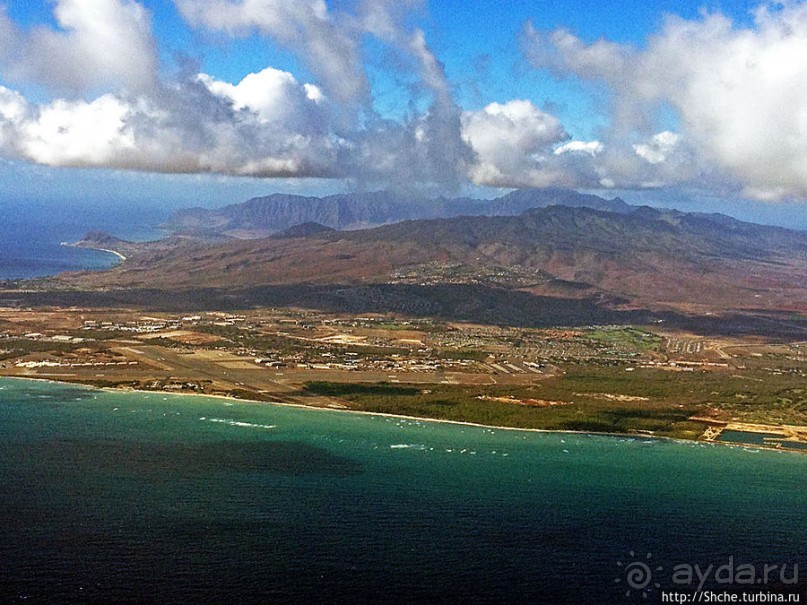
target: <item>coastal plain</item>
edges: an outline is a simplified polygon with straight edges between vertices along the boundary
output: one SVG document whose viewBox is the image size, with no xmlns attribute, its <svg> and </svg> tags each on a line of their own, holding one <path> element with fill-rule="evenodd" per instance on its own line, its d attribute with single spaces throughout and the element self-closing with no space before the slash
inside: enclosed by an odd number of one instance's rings
<svg viewBox="0 0 807 605">
<path fill-rule="evenodd" d="M 614 433 L 711 441 L 727 436 L 771 447 L 800 450 L 807 445 L 807 344 L 756 337 L 708 337 L 663 326 L 601 325 L 547 328 L 522 328 L 380 314 L 349 315 L 290 308 L 179 314 L 138 312 L 127 308 L 0 308 L 0 375 L 71 382 L 102 387 L 218 395 L 249 400 L 430 418 L 517 428 Z"/>
</svg>

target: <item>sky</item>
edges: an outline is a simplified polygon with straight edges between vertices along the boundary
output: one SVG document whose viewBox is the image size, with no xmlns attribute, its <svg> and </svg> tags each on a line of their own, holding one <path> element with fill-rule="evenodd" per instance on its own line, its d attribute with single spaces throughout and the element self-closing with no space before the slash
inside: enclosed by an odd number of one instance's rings
<svg viewBox="0 0 807 605">
<path fill-rule="evenodd" d="M 84 199 L 112 203 L 153 203 L 173 206 L 220 205 L 279 191 L 315 195 L 355 190 L 391 189 L 415 193 L 491 197 L 518 187 L 567 187 L 643 203 L 725 213 L 807 229 L 807 1 L 770 2 L 666 0 L 563 1 L 425 0 L 0 0 L 0 181 L 7 199 Z"/>
</svg>

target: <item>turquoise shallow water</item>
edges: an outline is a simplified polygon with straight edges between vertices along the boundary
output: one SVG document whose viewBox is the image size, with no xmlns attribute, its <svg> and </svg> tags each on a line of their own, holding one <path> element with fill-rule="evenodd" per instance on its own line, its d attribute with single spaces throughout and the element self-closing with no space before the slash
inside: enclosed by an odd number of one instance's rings
<svg viewBox="0 0 807 605">
<path fill-rule="evenodd" d="M 658 602 L 676 564 L 718 565 L 727 562 L 800 564 L 807 571 L 807 456 L 730 447 L 566 434 L 532 433 L 191 397 L 109 392 L 51 383 L 0 379 L 0 601 L 103 602 L 113 601 L 168 602 L 228 601 L 617 603 Z M 627 598 L 624 569 L 632 552 L 652 555 L 655 576 L 646 600 L 636 590 Z"/>
</svg>

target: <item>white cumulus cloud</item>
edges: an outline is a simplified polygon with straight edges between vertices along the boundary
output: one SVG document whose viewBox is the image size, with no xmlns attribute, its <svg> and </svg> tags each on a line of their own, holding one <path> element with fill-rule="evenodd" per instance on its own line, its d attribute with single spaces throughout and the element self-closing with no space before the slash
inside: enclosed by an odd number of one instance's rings
<svg viewBox="0 0 807 605">
<path fill-rule="evenodd" d="M 555 162 L 548 161 L 554 145 L 567 139 L 568 135 L 556 117 L 542 111 L 528 100 L 513 100 L 503 104 L 493 103 L 478 111 L 465 111 L 462 116 L 462 136 L 478 156 L 469 175 L 476 184 L 503 187 L 513 187 L 544 186 L 560 184 L 566 179 L 559 173 Z"/>
<path fill-rule="evenodd" d="M 807 61 L 807 2 L 793 2 L 763 4 L 756 12 L 753 26 L 742 28 L 720 13 L 707 14 L 694 21 L 669 16 L 660 32 L 650 38 L 644 49 L 600 41 L 588 45 L 563 29 L 544 36 L 528 27 L 525 34 L 526 53 L 534 66 L 606 83 L 613 99 L 610 134 L 603 139 L 606 149 L 601 163 L 615 181 L 624 186 L 640 185 L 648 179 L 656 185 L 701 182 L 706 174 L 714 186 L 732 185 L 760 198 L 807 197 Z M 678 123 L 674 134 L 659 127 L 662 108 L 671 109 Z M 628 149 L 644 161 L 644 167 L 630 159 Z M 656 171 L 649 175 L 648 164 Z"/>
<path fill-rule="evenodd" d="M 272 38 L 302 56 L 310 70 L 322 80 L 328 94 L 343 102 L 361 102 L 368 96 L 369 90 L 361 59 L 359 40 L 355 30 L 330 12 L 324 0 L 174 0 L 177 6 L 185 18 L 194 26 L 227 33 L 233 36 L 241 36 L 257 31 Z"/>
<path fill-rule="evenodd" d="M 177 7 L 192 26 L 236 36 L 257 32 L 297 54 L 316 78 L 316 84 L 306 85 L 308 100 L 327 104 L 331 131 L 341 133 L 331 139 L 338 145 L 338 163 L 332 170 L 333 174 L 352 177 L 360 182 L 368 180 L 381 181 L 403 187 L 424 183 L 451 189 L 467 178 L 468 165 L 473 161 L 473 153 L 461 136 L 461 111 L 455 102 L 443 66 L 431 50 L 422 31 L 405 24 L 407 14 L 423 4 L 422 0 L 365 0 L 336 6 L 343 10 L 334 10 L 323 0 L 174 0 Z M 375 37 L 400 57 L 397 68 L 417 75 L 418 94 L 425 94 L 429 103 L 426 110 L 401 122 L 392 122 L 377 115 L 373 107 L 365 65 L 364 46 L 368 36 Z M 260 99 L 262 86 L 267 85 L 270 97 L 280 87 L 270 81 L 278 75 L 269 70 L 229 88 L 210 81 L 211 90 L 229 97 L 236 107 L 248 107 L 269 121 L 280 106 L 271 98 Z M 297 116 L 302 105 L 298 103 L 292 113 Z"/>
<path fill-rule="evenodd" d="M 129 109 L 124 103 L 109 94 L 88 103 L 82 101 L 72 102 L 60 100 L 40 108 L 36 117 L 19 122 L 17 146 L 22 155 L 43 164 L 59 166 L 66 165 L 102 165 L 108 163 L 123 150 L 131 150 L 134 146 L 134 139 L 125 122 Z"/>
<path fill-rule="evenodd" d="M 316 81 L 302 84 L 291 73 L 268 67 L 232 83 L 205 73 L 186 74 L 173 81 L 159 75 L 157 53 L 148 10 L 137 0 L 54 0 L 55 28 L 40 25 L 29 30 L 15 24 L 0 9 L 0 78 L 7 83 L 45 85 L 57 94 L 54 99 L 30 103 L 16 91 L 0 88 L 0 153 L 49 166 L 87 166 L 173 173 L 207 172 L 262 177 L 311 177 L 344 178 L 410 187 L 422 185 L 453 188 L 465 178 L 474 153 L 461 137 L 461 111 L 455 103 L 442 65 L 429 48 L 423 32 L 404 24 L 410 11 L 421 5 L 420 0 L 370 0 L 355 3 L 353 12 L 332 11 L 324 0 L 175 0 L 178 8 L 191 25 L 237 37 L 256 32 L 290 49 L 307 64 Z M 376 115 L 369 95 L 362 45 L 372 35 L 405 58 L 398 67 L 418 77 L 417 102 L 427 96 L 428 108 L 396 122 Z"/>
<path fill-rule="evenodd" d="M 58 91 L 79 94 L 101 87 L 116 85 L 132 90 L 141 90 L 152 85 L 156 79 L 157 55 L 151 32 L 150 15 L 143 6 L 132 0 L 56 0 L 53 14 L 60 29 L 38 26 L 29 31 L 20 30 L 0 12 L 0 67 L 13 80 L 34 80 Z"/>
<path fill-rule="evenodd" d="M 675 133 L 668 131 L 664 131 L 653 136 L 649 142 L 632 145 L 636 154 L 644 159 L 651 164 L 659 164 L 667 160 L 671 152 L 675 149 L 680 137 Z"/>
<path fill-rule="evenodd" d="M 316 101 L 310 99 L 304 86 L 281 72 L 277 74 L 252 74 L 280 85 L 274 94 L 249 95 L 250 87 L 219 82 L 201 75 L 193 80 L 162 89 L 153 95 L 123 96 L 107 94 L 91 101 L 58 99 L 41 105 L 29 104 L 20 94 L 0 87 L 0 149 L 7 155 L 51 166 L 101 167 L 171 173 L 202 172 L 257 176 L 334 176 L 338 170 L 334 156 L 340 144 L 323 126 Z"/>
<path fill-rule="evenodd" d="M 603 151 L 604 147 L 601 141 L 588 141 L 572 140 L 557 147 L 553 150 L 555 155 L 561 155 L 567 153 L 574 153 L 585 154 L 592 157 L 595 157 Z"/>
<path fill-rule="evenodd" d="M 267 68 L 259 72 L 248 74 L 238 83 L 234 85 L 214 78 L 206 74 L 201 74 L 197 77 L 211 92 L 232 103 L 234 109 L 254 112 L 261 123 L 270 123 L 288 130 L 303 133 L 320 131 L 319 125 L 326 119 L 322 112 L 321 105 L 325 99 L 321 91 L 313 84 L 300 84 L 291 73 L 271 68 Z"/>
</svg>

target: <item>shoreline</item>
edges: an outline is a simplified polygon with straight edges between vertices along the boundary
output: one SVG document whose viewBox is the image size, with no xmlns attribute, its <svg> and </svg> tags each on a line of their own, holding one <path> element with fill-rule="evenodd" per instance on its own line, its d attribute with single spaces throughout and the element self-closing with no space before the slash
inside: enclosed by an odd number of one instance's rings
<svg viewBox="0 0 807 605">
<path fill-rule="evenodd" d="M 89 248 L 92 249 L 97 250 L 105 252 L 110 253 L 116 256 L 123 262 L 127 260 L 127 257 L 125 256 L 121 253 L 117 251 L 111 249 L 101 248 Z"/>
<path fill-rule="evenodd" d="M 176 393 L 158 390 L 150 390 L 126 388 L 102 387 L 76 382 L 63 381 L 47 378 L 0 375 L 0 379 L 37 381 L 63 385 L 80 386 L 84 388 L 114 393 L 136 393 L 152 395 L 157 394 L 185 397 L 209 398 L 256 405 L 280 406 L 308 410 L 345 413 L 396 419 L 447 424 L 492 430 L 515 431 L 538 433 L 621 438 L 626 438 L 643 441 L 655 441 L 704 446 L 718 446 L 742 449 L 748 451 L 762 451 L 807 455 L 807 449 L 793 449 L 773 447 L 765 445 L 718 441 L 706 441 L 683 439 L 673 437 L 614 432 L 580 431 L 570 430 L 530 428 L 490 425 L 481 424 L 468 421 L 452 420 L 341 408 L 335 408 L 286 402 L 275 402 L 236 398 L 224 395 L 200 393 Z"/>
<path fill-rule="evenodd" d="M 84 245 L 76 245 L 79 243 L 61 242 L 61 246 L 76 248 L 94 250 L 100 251 L 112 254 L 116 256 L 120 259 L 121 263 L 126 261 L 127 257 L 121 253 L 115 250 L 111 249 L 92 246 Z"/>
</svg>

